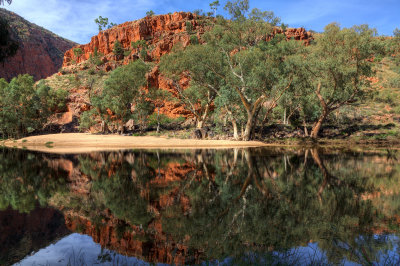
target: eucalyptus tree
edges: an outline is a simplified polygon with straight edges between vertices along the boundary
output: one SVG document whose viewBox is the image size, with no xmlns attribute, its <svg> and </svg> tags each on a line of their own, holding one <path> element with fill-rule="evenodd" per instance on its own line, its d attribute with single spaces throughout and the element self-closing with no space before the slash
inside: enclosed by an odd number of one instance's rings
<svg viewBox="0 0 400 266">
<path fill-rule="evenodd" d="M 92 97 L 91 104 L 95 107 L 103 122 L 110 122 L 120 126 L 123 126 L 129 119 L 133 118 L 132 109 L 132 104 L 142 100 L 143 96 L 143 90 L 146 84 L 146 75 L 150 68 L 142 60 L 138 60 L 125 66 L 120 67 L 113 71 L 108 79 L 106 80 L 104 89 L 100 94 Z M 93 111 L 89 111 L 90 115 L 94 115 Z"/>
<path fill-rule="evenodd" d="M 231 105 L 241 105 L 246 115 L 246 120 L 242 140 L 250 140 L 260 114 L 264 106 L 273 109 L 281 96 L 288 90 L 293 88 L 293 82 L 296 77 L 295 60 L 300 48 L 300 44 L 293 41 L 287 41 L 278 35 L 273 43 L 266 42 L 267 37 L 271 36 L 273 28 L 280 21 L 270 12 L 253 9 L 250 13 L 246 1 L 238 1 L 233 4 L 229 2 L 226 7 L 232 16 L 232 21 L 226 21 L 216 26 L 204 36 L 206 43 L 223 55 L 223 61 L 226 66 L 225 71 L 220 76 L 226 83 L 225 89 L 230 90 L 230 94 L 234 94 L 238 102 L 231 103 Z"/>
<path fill-rule="evenodd" d="M 341 29 L 338 24 L 334 23 L 326 26 L 324 32 L 316 38 L 315 45 L 310 46 L 310 53 L 306 61 L 309 75 L 309 86 L 311 91 L 317 97 L 320 110 L 318 119 L 315 123 L 310 136 L 317 139 L 321 127 L 331 112 L 344 106 L 356 103 L 366 94 L 369 83 L 366 78 L 373 75 L 371 58 L 373 58 L 377 42 L 372 38 L 376 35 L 376 31 L 365 26 Z"/>
<path fill-rule="evenodd" d="M 274 43 L 269 44 L 265 41 L 271 36 L 273 29 L 280 21 L 272 12 L 253 9 L 250 13 L 248 0 L 228 2 L 225 8 L 232 15 L 232 20 L 229 21 L 219 18 L 211 30 L 203 35 L 204 44 L 186 48 L 183 52 L 173 54 L 165 58 L 161 68 L 162 72 L 173 72 L 176 85 L 181 75 L 185 74 L 190 78 L 192 83 L 186 93 L 192 96 L 201 94 L 204 96 L 193 99 L 198 101 L 202 98 L 207 100 L 201 114 L 197 113 L 193 100 L 187 105 L 191 108 L 194 115 L 200 119 L 198 127 L 202 126 L 204 119 L 207 115 L 207 107 L 215 100 L 219 108 L 223 108 L 233 124 L 235 135 L 237 137 L 237 118 L 246 113 L 242 136 L 243 140 L 250 140 L 263 106 L 275 107 L 277 102 L 285 91 L 293 88 L 292 84 L 296 76 L 293 57 L 297 55 L 300 45 L 294 42 L 288 42 L 282 38 L 277 37 Z M 183 90 L 179 89 L 182 100 L 187 98 Z"/>
<path fill-rule="evenodd" d="M 163 56 L 160 63 L 160 68 L 163 73 L 172 79 L 174 91 L 179 100 L 190 113 L 196 118 L 197 124 L 197 128 L 202 128 L 206 122 L 211 112 L 211 106 L 217 95 L 220 88 L 224 85 L 224 81 L 221 77 L 226 70 L 222 54 L 212 47 L 208 45 L 196 44 L 198 45 L 191 45 L 185 48 L 180 47 L 176 47 L 173 53 Z M 189 87 L 184 89 L 180 82 L 182 75 L 190 79 Z"/>
<path fill-rule="evenodd" d="M 41 81 L 36 87 L 32 76 L 25 74 L 12 79 L 10 83 L 8 83 L 4 80 L 0 78 L 0 90 L 1 94 L 0 99 L 0 132 L 3 138 L 10 137 L 20 137 L 41 129 L 46 122 L 48 117 L 56 110 L 62 110 L 65 106 L 67 92 L 61 89 L 55 90 L 47 86 Z"/>
</svg>

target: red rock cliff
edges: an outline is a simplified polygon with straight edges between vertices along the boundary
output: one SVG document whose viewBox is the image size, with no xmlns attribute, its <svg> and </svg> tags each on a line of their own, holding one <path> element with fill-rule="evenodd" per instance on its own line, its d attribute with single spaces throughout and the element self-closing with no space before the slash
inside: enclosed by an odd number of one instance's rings
<svg viewBox="0 0 400 266">
<path fill-rule="evenodd" d="M 27 73 L 34 76 L 35 80 L 37 80 L 48 77 L 57 72 L 62 65 L 64 52 L 76 45 L 76 43 L 69 41 L 54 34 L 36 25 L 31 23 L 14 13 L 0 8 L 0 17 L 8 20 L 11 28 L 11 36 L 19 43 L 19 48 L 16 55 L 7 59 L 4 64 L 0 64 L 0 77 L 9 80 L 17 75 Z"/>
<path fill-rule="evenodd" d="M 139 57 L 139 50 L 131 47 L 131 44 L 140 40 L 145 40 L 148 47 L 147 52 L 147 61 L 159 62 L 161 56 L 170 52 L 175 44 L 182 43 L 184 47 L 190 44 L 191 35 L 195 34 L 200 41 L 203 33 L 210 29 L 206 22 L 212 18 L 200 17 L 192 13 L 176 12 L 177 13 L 155 16 L 148 16 L 142 19 L 136 21 L 128 22 L 115 26 L 113 28 L 102 31 L 97 35 L 92 37 L 90 43 L 83 45 L 79 45 L 67 51 L 64 57 L 63 67 L 66 73 L 75 73 L 88 68 L 88 64 L 83 63 L 96 53 L 100 56 L 102 64 L 96 68 L 108 71 L 110 71 L 121 65 L 126 64 L 135 60 Z M 174 94 L 177 92 L 172 87 L 172 82 L 161 74 L 156 64 L 147 77 L 150 85 L 163 90 L 169 91 Z M 191 114 L 179 103 L 167 101 L 163 103 L 160 112 L 170 117 L 191 117 Z M 303 41 L 308 44 L 312 38 L 311 34 L 303 28 L 295 29 L 289 27 L 284 33 L 288 39 L 292 38 Z M 70 100 L 71 113 L 78 118 L 82 110 L 86 110 L 88 106 L 84 100 L 76 101 L 79 97 Z M 119 41 L 127 54 L 124 56 L 118 56 L 114 55 L 113 50 L 116 41 Z M 181 84 L 183 88 L 187 88 L 189 81 L 186 79 L 182 79 Z M 283 32 L 281 28 L 276 28 L 272 34 L 268 39 L 273 35 Z M 80 49 L 79 53 L 73 53 L 78 50 Z"/>
<path fill-rule="evenodd" d="M 146 40 L 150 48 L 150 54 L 151 58 L 157 60 L 164 54 L 168 53 L 172 48 L 175 43 L 181 42 L 185 45 L 189 45 L 189 35 L 186 31 L 186 22 L 190 22 L 193 26 L 193 30 L 203 34 L 205 28 L 200 25 L 196 16 L 191 13 L 177 12 L 173 14 L 154 16 L 149 16 L 139 20 L 124 23 L 107 30 L 101 31 L 98 35 L 91 38 L 91 42 L 85 45 L 79 45 L 69 50 L 65 53 L 63 67 L 69 66 L 73 60 L 77 63 L 87 60 L 91 56 L 97 48 L 99 53 L 107 56 L 112 54 L 114 43 L 118 40 L 124 48 L 131 48 L 131 43 L 140 40 Z M 80 56 L 75 58 L 73 49 L 80 48 L 84 53 Z"/>
</svg>

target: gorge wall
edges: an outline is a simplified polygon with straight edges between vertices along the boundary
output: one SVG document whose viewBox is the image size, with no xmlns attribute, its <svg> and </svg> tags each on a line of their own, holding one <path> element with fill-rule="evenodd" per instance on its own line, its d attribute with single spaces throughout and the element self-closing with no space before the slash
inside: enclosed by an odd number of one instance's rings
<svg viewBox="0 0 400 266">
<path fill-rule="evenodd" d="M 169 54 L 176 43 L 180 43 L 185 47 L 191 43 L 191 39 L 196 39 L 202 42 L 201 37 L 205 32 L 211 29 L 213 18 L 199 16 L 192 13 L 180 12 L 176 12 L 172 14 L 153 16 L 148 16 L 142 19 L 121 24 L 100 32 L 95 36 L 92 37 L 90 43 L 83 45 L 79 45 L 67 51 L 64 56 L 63 69 L 58 75 L 61 76 L 67 74 L 79 75 L 80 71 L 90 68 L 88 60 L 96 56 L 100 62 L 96 64 L 95 69 L 98 71 L 110 72 L 119 66 L 128 64 L 141 56 L 141 52 L 140 48 L 133 48 L 131 44 L 139 41 L 146 42 L 147 48 L 146 61 L 153 62 L 154 66 L 147 77 L 150 86 L 163 90 L 168 91 L 177 96 L 171 81 L 162 75 L 159 70 L 158 63 L 162 55 Z M 70 113 L 68 122 L 72 122 L 72 117 L 79 117 L 81 112 L 88 109 L 88 102 L 82 99 L 88 97 L 88 88 L 77 88 L 70 91 L 80 90 L 80 97 L 71 96 Z M 293 39 L 303 41 L 307 46 L 313 38 L 311 33 L 302 28 L 289 28 L 284 31 L 277 27 L 265 40 L 269 40 L 273 35 L 283 33 L 285 34 L 287 39 Z M 187 118 L 191 116 L 190 112 L 181 105 L 175 101 L 165 101 L 160 108 L 160 113 L 172 118 L 182 116 Z M 114 45 L 118 40 L 125 51 L 124 55 L 116 56 L 113 52 Z M 183 78 L 180 85 L 185 89 L 189 84 L 189 79 Z M 85 97 L 81 97 L 84 93 Z"/>
<path fill-rule="evenodd" d="M 30 74 L 37 80 L 50 76 L 58 71 L 62 65 L 64 53 L 69 49 L 77 44 L 65 39 L 26 20 L 14 13 L 0 7 L 0 17 L 6 19 L 9 23 L 11 30 L 11 35 L 13 40 L 17 41 L 19 48 L 15 56 L 6 59 L 5 63 L 0 65 L 0 77 L 9 80 L 21 74 Z"/>
</svg>

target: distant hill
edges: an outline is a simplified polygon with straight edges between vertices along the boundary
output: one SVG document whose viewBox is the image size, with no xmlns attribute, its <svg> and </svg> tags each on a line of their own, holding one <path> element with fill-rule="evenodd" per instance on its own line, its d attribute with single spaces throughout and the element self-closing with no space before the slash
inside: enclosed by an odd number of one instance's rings
<svg viewBox="0 0 400 266">
<path fill-rule="evenodd" d="M 9 22 L 11 29 L 11 34 L 13 39 L 19 43 L 19 49 L 15 56 L 14 56 L 5 60 L 4 64 L 0 64 L 0 77 L 9 80 L 17 75 L 27 73 L 34 76 L 36 81 L 37 80 L 45 78 L 57 72 L 62 65 L 64 53 L 77 44 L 53 33 L 28 21 L 16 14 L 0 7 L 0 17 L 5 19 Z"/>
</svg>

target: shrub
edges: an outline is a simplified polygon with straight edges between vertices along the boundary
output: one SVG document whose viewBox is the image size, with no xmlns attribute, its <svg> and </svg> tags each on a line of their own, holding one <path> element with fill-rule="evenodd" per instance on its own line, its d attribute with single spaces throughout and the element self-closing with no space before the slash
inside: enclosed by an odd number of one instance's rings
<svg viewBox="0 0 400 266">
<path fill-rule="evenodd" d="M 94 68 L 90 68 L 88 71 L 89 76 L 90 75 L 94 75 L 96 72 Z"/>
<path fill-rule="evenodd" d="M 157 126 L 158 123 L 157 118 L 157 113 L 152 113 L 148 118 L 148 125 L 151 126 Z M 165 125 L 171 123 L 172 121 L 172 119 L 167 116 L 163 114 L 160 114 L 158 118 L 161 125 Z"/>
<path fill-rule="evenodd" d="M 84 131 L 89 129 L 96 124 L 96 122 L 94 118 L 95 116 L 95 111 L 96 110 L 92 109 L 91 110 L 83 112 L 80 117 L 79 129 L 82 131 Z"/>
<path fill-rule="evenodd" d="M 104 63 L 100 58 L 96 58 L 94 61 L 94 63 L 96 66 L 100 66 Z"/>
<path fill-rule="evenodd" d="M 155 15 L 155 12 L 151 10 L 146 12 L 146 16 L 150 16 L 150 17 Z"/>
<path fill-rule="evenodd" d="M 191 22 L 187 21 L 185 24 L 186 26 L 186 30 L 188 34 L 191 34 L 193 30 L 193 26 Z"/>
<path fill-rule="evenodd" d="M 117 40 L 114 44 L 114 46 L 113 51 L 114 55 L 122 55 L 124 54 L 124 50 L 120 42 Z"/>
<path fill-rule="evenodd" d="M 82 49 L 80 48 L 74 48 L 73 50 L 75 58 L 80 57 L 83 53 Z"/>
<path fill-rule="evenodd" d="M 196 35 L 192 35 L 191 37 L 190 35 L 190 43 L 195 45 L 200 43 L 199 42 L 197 35 L 196 37 Z"/>
<path fill-rule="evenodd" d="M 391 78 L 388 80 L 388 85 L 392 88 L 400 88 L 400 75 L 395 76 L 397 77 Z"/>
</svg>

